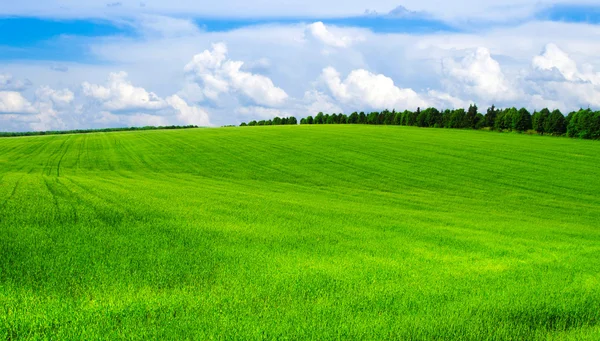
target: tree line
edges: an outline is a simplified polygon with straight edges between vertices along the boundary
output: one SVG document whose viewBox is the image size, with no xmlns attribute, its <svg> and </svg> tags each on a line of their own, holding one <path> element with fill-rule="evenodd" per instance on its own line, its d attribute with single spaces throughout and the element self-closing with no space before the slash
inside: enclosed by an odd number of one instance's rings
<svg viewBox="0 0 600 341">
<path fill-rule="evenodd" d="M 416 111 L 407 110 L 400 112 L 386 110 L 379 112 L 354 112 L 350 115 L 342 114 L 326 114 L 321 112 L 314 116 L 310 116 L 300 119 L 300 125 L 321 124 L 359 124 L 382 125 L 394 125 L 459 129 L 482 129 L 500 131 L 533 132 L 543 135 L 566 136 L 575 138 L 592 139 L 600 139 L 600 111 L 593 111 L 589 108 L 571 112 L 566 117 L 559 109 L 551 111 L 547 108 L 531 113 L 525 108 L 518 109 L 514 107 L 505 109 L 499 109 L 494 106 L 487 109 L 485 114 L 480 113 L 476 105 L 470 105 L 469 109 L 439 110 L 432 107 L 422 110 L 418 107 Z M 270 120 L 252 121 L 248 123 L 242 123 L 241 126 L 289 125 L 298 123 L 296 117 L 276 118 Z"/>
<path fill-rule="evenodd" d="M 130 131 L 149 130 L 158 130 L 179 129 L 183 129 L 198 128 L 198 126 L 194 125 L 179 126 L 173 125 L 171 126 L 154 126 L 132 127 L 111 128 L 89 129 L 61 130 L 63 131 L 44 131 L 22 132 L 0 132 L 0 137 L 13 137 L 28 136 L 51 135 L 74 134 L 83 134 L 87 133 L 108 132 Z"/>
</svg>

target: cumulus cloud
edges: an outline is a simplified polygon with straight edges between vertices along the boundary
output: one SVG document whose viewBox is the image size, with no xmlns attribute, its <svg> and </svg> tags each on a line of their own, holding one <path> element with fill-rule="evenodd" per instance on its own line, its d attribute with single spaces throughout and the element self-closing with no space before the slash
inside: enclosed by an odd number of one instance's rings
<svg viewBox="0 0 600 341">
<path fill-rule="evenodd" d="M 187 102 L 177 95 L 172 95 L 174 96 L 167 97 L 166 102 L 177 111 L 177 117 L 180 122 L 190 125 L 208 126 L 210 125 L 209 116 L 207 112 L 201 108 L 194 106 L 190 106 Z"/>
<path fill-rule="evenodd" d="M 459 63 L 451 59 L 445 61 L 444 66 L 444 71 L 449 79 L 446 80 L 446 86 L 455 93 L 464 93 L 477 96 L 481 100 L 489 102 L 516 100 L 519 94 L 515 91 L 515 85 L 510 82 L 505 76 L 498 62 L 492 58 L 490 51 L 486 48 L 481 47 L 472 52 L 467 54 Z"/>
<path fill-rule="evenodd" d="M 93 84 L 86 82 L 82 84 L 83 93 L 87 96 L 102 102 L 102 107 L 110 111 L 147 110 L 158 110 L 163 109 L 168 105 L 165 101 L 152 92 L 148 92 L 143 88 L 134 86 L 131 82 L 127 80 L 127 72 L 118 72 L 109 74 L 106 86 Z"/>
<path fill-rule="evenodd" d="M 105 85 L 92 84 L 87 82 L 82 83 L 82 91 L 85 96 L 94 100 L 103 109 L 103 114 L 97 119 L 101 122 L 128 122 L 141 123 L 145 125 L 167 124 L 169 122 L 175 123 L 164 117 L 169 116 L 175 116 L 178 124 L 184 124 L 208 126 L 210 122 L 208 113 L 202 108 L 189 104 L 178 95 L 173 95 L 164 99 L 155 94 L 133 84 L 127 79 L 128 75 L 124 72 L 110 73 Z M 131 116 L 124 121 L 118 118 L 119 114 L 127 114 Z M 67 94 L 63 94 L 62 98 L 68 98 Z"/>
<path fill-rule="evenodd" d="M 561 98 L 562 102 L 557 104 L 563 107 L 567 106 L 571 107 L 591 105 L 596 107 L 600 106 L 600 73 L 594 71 L 592 67 L 588 66 L 584 68 L 580 68 L 575 60 L 574 60 L 564 51 L 554 44 L 547 44 L 541 55 L 535 56 L 532 60 L 532 66 L 533 72 L 540 71 L 554 75 L 558 74 L 563 77 L 550 76 L 546 77 L 541 77 L 532 87 L 538 91 L 537 98 L 545 101 Z"/>
<path fill-rule="evenodd" d="M 305 37 L 311 39 L 315 40 L 327 46 L 338 48 L 346 48 L 350 46 L 355 42 L 364 40 L 363 36 L 356 36 L 354 37 L 341 34 L 335 34 L 330 31 L 323 22 L 316 22 L 307 26 L 305 33 Z"/>
<path fill-rule="evenodd" d="M 45 102 L 50 101 L 57 105 L 62 106 L 68 105 L 73 102 L 75 97 L 74 93 L 70 90 L 66 88 L 65 89 L 57 90 L 53 89 L 48 86 L 40 86 L 36 91 L 36 99 L 39 101 L 43 101 Z"/>
<path fill-rule="evenodd" d="M 23 97 L 21 93 L 14 91 L 0 91 L 0 114 L 32 114 L 36 113 L 36 110 L 33 106 L 27 99 Z"/>
<path fill-rule="evenodd" d="M 565 52 L 556 45 L 551 43 L 544 48 L 544 50 L 541 55 L 536 56 L 533 58 L 532 65 L 534 69 L 548 71 L 558 71 L 563 76 L 565 80 L 572 81 L 578 81 L 589 82 L 596 85 L 600 85 L 600 73 L 596 73 L 590 68 L 583 72 L 579 70 L 577 63 Z"/>
<path fill-rule="evenodd" d="M 385 108 L 414 108 L 427 105 L 426 103 L 413 89 L 404 89 L 397 87 L 392 79 L 381 74 L 374 74 L 366 70 L 362 69 L 353 70 L 343 81 L 339 72 L 332 67 L 326 67 L 321 74 L 321 79 L 327 86 L 334 98 L 344 103 L 352 104 L 380 109 Z"/>
<path fill-rule="evenodd" d="M 199 84 L 205 97 L 212 100 L 217 100 L 221 94 L 241 94 L 256 104 L 266 106 L 280 106 L 287 100 L 288 96 L 284 90 L 274 85 L 271 79 L 265 76 L 240 70 L 245 62 L 227 59 L 227 46 L 223 43 L 218 43 L 212 45 L 212 50 L 207 50 L 194 56 L 192 60 L 185 66 L 184 70 L 195 81 Z"/>
</svg>

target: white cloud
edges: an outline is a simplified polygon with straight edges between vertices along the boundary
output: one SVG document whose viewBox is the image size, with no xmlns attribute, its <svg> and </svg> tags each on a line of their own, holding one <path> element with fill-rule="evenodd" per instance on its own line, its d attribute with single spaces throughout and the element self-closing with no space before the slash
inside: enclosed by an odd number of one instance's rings
<svg viewBox="0 0 600 341">
<path fill-rule="evenodd" d="M 416 108 L 427 104 L 413 89 L 404 89 L 397 87 L 392 79 L 381 74 L 375 74 L 363 69 L 353 70 L 343 81 L 340 77 L 340 74 L 332 67 L 327 67 L 322 71 L 321 78 L 335 98 L 343 103 L 367 106 L 374 109 L 395 108 Z"/>
<path fill-rule="evenodd" d="M 289 113 L 275 108 L 268 108 L 257 106 L 251 106 L 249 107 L 240 107 L 235 110 L 236 113 L 242 116 L 245 120 L 252 119 L 267 119 L 265 120 L 271 119 L 275 117 L 285 117 L 294 116 Z"/>
<path fill-rule="evenodd" d="M 148 92 L 143 88 L 133 86 L 131 82 L 127 80 L 127 72 L 119 72 L 117 73 L 110 73 L 106 87 L 101 85 L 93 84 L 86 82 L 82 84 L 83 93 L 89 97 L 102 102 L 102 106 L 107 110 L 112 111 L 145 110 L 158 110 L 163 109 L 168 105 L 165 101 L 152 92 Z"/>
<path fill-rule="evenodd" d="M 490 52 L 487 48 L 479 47 L 473 52 L 467 54 L 459 64 L 450 59 L 446 61 L 444 65 L 444 71 L 449 78 L 445 85 L 454 92 L 459 94 L 462 92 L 476 96 L 481 99 L 491 103 L 498 101 L 516 100 L 518 96 L 515 90 L 515 85 L 508 81 L 503 73 L 499 63 L 491 56 Z"/>
<path fill-rule="evenodd" d="M 301 117 L 305 117 L 309 115 L 313 116 L 319 112 L 336 113 L 344 112 L 343 110 L 331 97 L 324 93 L 314 89 L 305 92 L 302 102 L 305 103 L 306 109 L 300 115 Z"/>
<path fill-rule="evenodd" d="M 192 76 L 194 80 L 198 82 L 205 96 L 210 99 L 217 100 L 221 94 L 228 93 L 237 93 L 242 94 L 254 102 L 255 104 L 267 106 L 278 106 L 283 104 L 288 97 L 287 93 L 280 88 L 275 86 L 270 78 L 265 76 L 244 71 L 241 70 L 244 62 L 227 59 L 227 46 L 223 43 L 213 44 L 212 50 L 207 50 L 194 56 L 193 58 L 184 68 L 185 72 Z"/>
<path fill-rule="evenodd" d="M 11 91 L 21 91 L 25 89 L 31 85 L 31 82 L 28 80 L 20 80 L 16 79 L 10 74 L 4 74 L 0 73 L 0 90 Z"/>
<path fill-rule="evenodd" d="M 74 101 L 75 95 L 71 90 L 67 89 L 57 90 L 53 89 L 48 86 L 40 86 L 36 91 L 36 99 L 39 101 L 45 101 L 43 102 L 51 101 L 55 104 L 61 106 L 65 106 L 70 104 Z"/>
<path fill-rule="evenodd" d="M 534 69 L 549 71 L 556 70 L 568 81 L 578 81 L 589 82 L 596 85 L 600 85 L 600 73 L 594 72 L 592 66 L 587 66 L 585 71 L 580 71 L 576 62 L 565 52 L 556 45 L 551 43 L 546 46 L 542 54 L 533 58 L 532 65 Z"/>
<path fill-rule="evenodd" d="M 36 111 L 32 104 L 18 92 L 14 91 L 0 91 L 0 114 L 32 114 L 36 113 Z"/>
<path fill-rule="evenodd" d="M 571 58 L 567 53 L 554 44 L 548 44 L 541 55 L 535 56 L 532 60 L 532 66 L 534 72 L 539 71 L 548 72 L 552 74 L 558 72 L 563 78 L 551 77 L 540 77 L 534 85 L 539 94 L 537 98 L 544 101 L 554 100 L 559 97 L 562 101 L 554 105 L 564 107 L 568 106 L 572 107 L 590 105 L 596 107 L 600 107 L 600 73 L 594 71 L 593 67 L 588 65 L 581 70 L 576 61 Z"/>
<path fill-rule="evenodd" d="M 339 48 L 347 48 L 355 42 L 364 40 L 364 37 L 358 36 L 354 37 L 345 35 L 334 34 L 327 28 L 323 22 L 316 22 L 307 26 L 305 34 L 308 38 L 314 39 L 328 46 Z"/>
<path fill-rule="evenodd" d="M 172 124 L 199 125 L 206 126 L 210 125 L 209 115 L 204 109 L 189 104 L 178 95 L 172 95 L 164 99 L 155 94 L 141 87 L 135 86 L 127 79 L 128 74 L 124 72 L 110 73 L 106 86 L 84 82 L 81 87 L 84 95 L 94 100 L 104 110 L 99 120 L 101 121 L 137 123 L 145 125 L 159 125 Z M 123 120 L 116 117 L 121 113 L 129 114 L 129 118 Z M 169 116 L 175 116 L 176 122 L 167 118 Z"/>
<path fill-rule="evenodd" d="M 208 126 L 210 125 L 209 116 L 207 112 L 201 108 L 194 106 L 190 106 L 187 102 L 177 95 L 172 95 L 174 96 L 167 97 L 166 102 L 171 106 L 178 112 L 177 117 L 179 121 L 188 125 Z"/>
</svg>

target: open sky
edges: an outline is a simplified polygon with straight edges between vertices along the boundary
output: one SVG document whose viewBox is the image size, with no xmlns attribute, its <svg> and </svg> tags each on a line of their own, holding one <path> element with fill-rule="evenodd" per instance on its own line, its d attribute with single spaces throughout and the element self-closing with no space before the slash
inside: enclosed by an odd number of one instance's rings
<svg viewBox="0 0 600 341">
<path fill-rule="evenodd" d="M 600 108 L 600 5 L 591 0 L 572 2 L 525 0 L 492 1 L 488 0 L 462 0 L 443 2 L 428 0 L 371 0 L 319 0 L 255 1 L 233 0 L 208 1 L 122 0 L 22 0 L 18 1 L 0 0 L 0 131 L 45 130 L 125 126 L 186 124 L 209 125 L 238 124 L 242 121 L 292 115 L 302 117 L 319 112 L 345 112 L 390 109 L 402 110 L 428 106 L 443 108 L 465 107 L 474 102 L 483 110 L 489 105 L 560 109 L 564 112 L 584 107 Z"/>
</svg>

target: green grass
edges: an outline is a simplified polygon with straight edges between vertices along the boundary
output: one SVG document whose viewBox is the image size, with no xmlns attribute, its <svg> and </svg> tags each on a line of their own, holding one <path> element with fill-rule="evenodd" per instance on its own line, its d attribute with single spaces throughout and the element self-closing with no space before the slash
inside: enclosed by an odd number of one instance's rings
<svg viewBox="0 0 600 341">
<path fill-rule="evenodd" d="M 402 127 L 333 125 L 329 126 L 288 126 L 128 132 L 0 139 L 0 339 L 196 339 L 414 339 L 507 340 L 511 339 L 600 340 L 600 142 L 472 131 Z"/>
</svg>

